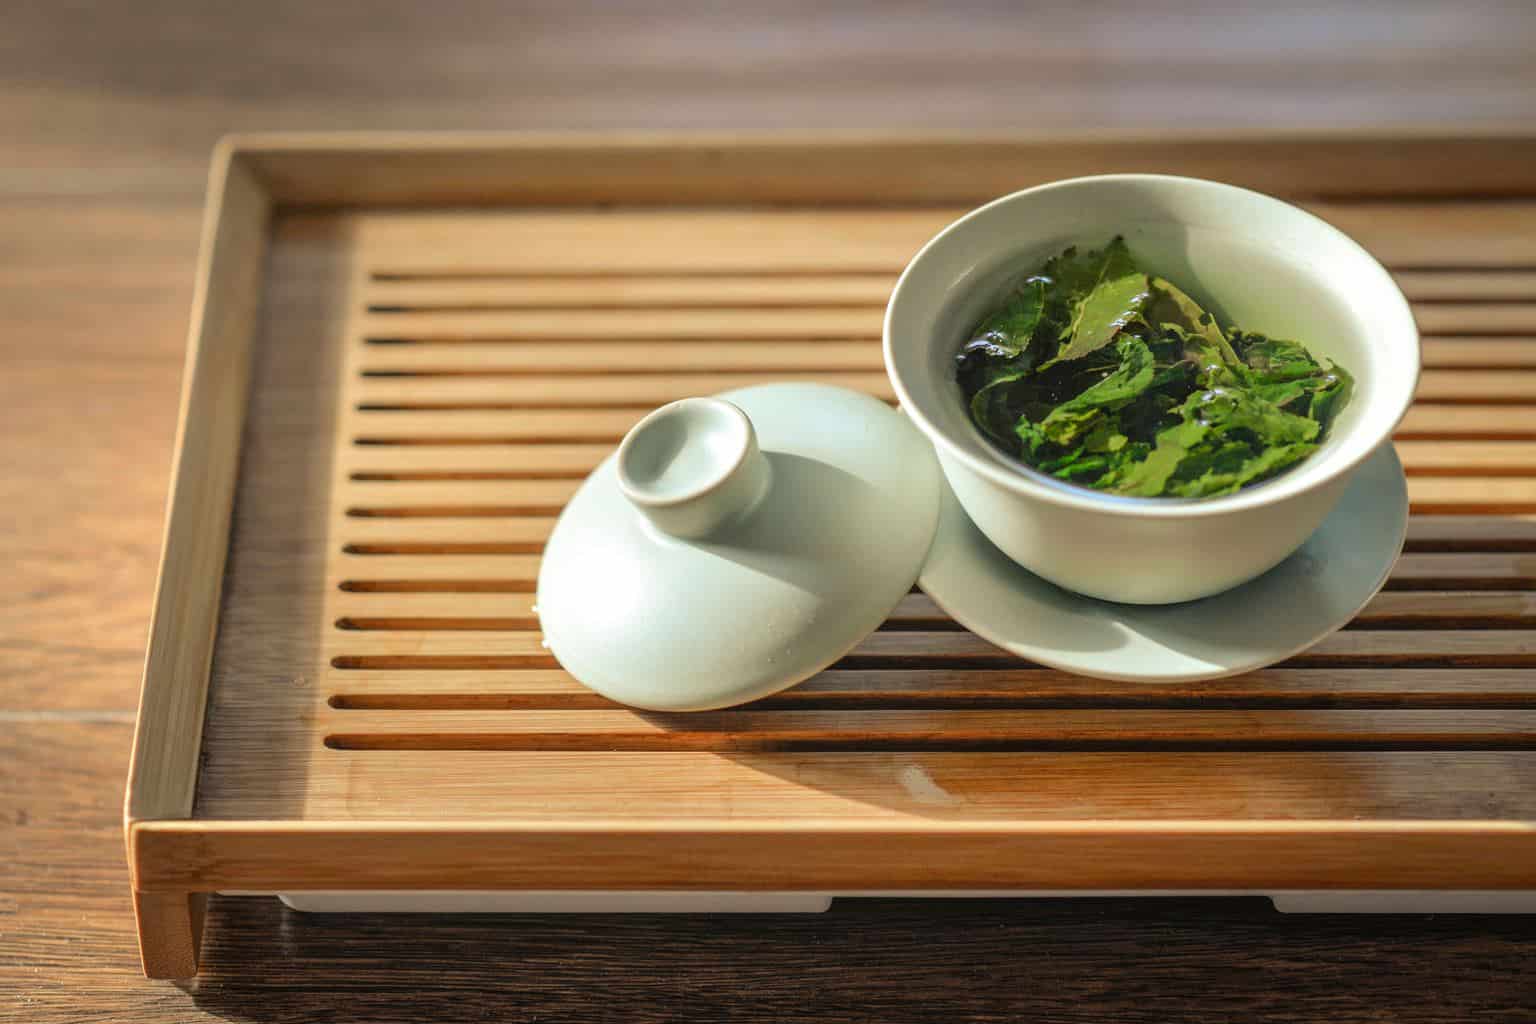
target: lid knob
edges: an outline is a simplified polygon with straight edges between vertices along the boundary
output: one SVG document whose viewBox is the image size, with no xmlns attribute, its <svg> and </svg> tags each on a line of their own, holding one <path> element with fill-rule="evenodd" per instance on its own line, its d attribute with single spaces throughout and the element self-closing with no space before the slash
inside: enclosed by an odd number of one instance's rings
<svg viewBox="0 0 1536 1024">
<path fill-rule="evenodd" d="M 740 519 L 763 499 L 771 480 L 770 464 L 759 448 L 752 422 L 738 406 L 718 398 L 688 398 L 665 405 L 646 416 L 630 430 L 617 451 L 617 474 L 620 487 L 627 500 L 663 532 L 682 538 L 702 538 Z"/>
</svg>

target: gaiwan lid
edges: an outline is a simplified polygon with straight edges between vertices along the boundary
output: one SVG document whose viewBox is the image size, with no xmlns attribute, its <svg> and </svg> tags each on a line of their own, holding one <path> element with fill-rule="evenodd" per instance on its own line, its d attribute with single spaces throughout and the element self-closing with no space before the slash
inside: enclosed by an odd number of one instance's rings
<svg viewBox="0 0 1536 1024">
<path fill-rule="evenodd" d="M 881 624 L 912 586 L 926 558 L 938 522 L 940 473 L 931 446 L 903 415 L 868 395 L 822 384 L 769 384 L 670 404 L 647 415 L 584 483 L 562 513 L 545 549 L 537 588 L 537 607 L 545 641 L 562 666 L 581 682 L 614 701 L 654 710 L 703 710 L 739 704 L 786 689 L 830 665 Z"/>
</svg>

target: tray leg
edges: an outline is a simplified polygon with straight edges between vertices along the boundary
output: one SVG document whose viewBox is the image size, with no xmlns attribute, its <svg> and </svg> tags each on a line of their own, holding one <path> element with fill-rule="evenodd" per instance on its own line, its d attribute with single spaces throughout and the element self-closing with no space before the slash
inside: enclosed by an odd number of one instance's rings
<svg viewBox="0 0 1536 1024">
<path fill-rule="evenodd" d="M 159 979 L 182 979 L 194 977 L 197 972 L 207 893 L 149 893 L 134 891 L 134 903 L 143 971 L 147 977 Z"/>
</svg>

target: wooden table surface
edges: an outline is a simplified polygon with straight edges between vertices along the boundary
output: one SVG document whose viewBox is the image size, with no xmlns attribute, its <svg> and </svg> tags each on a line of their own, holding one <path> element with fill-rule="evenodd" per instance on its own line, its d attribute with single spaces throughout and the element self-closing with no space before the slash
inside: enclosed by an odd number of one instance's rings
<svg viewBox="0 0 1536 1024">
<path fill-rule="evenodd" d="M 567 1 L 536 4 L 0 4 L 0 332 L 7 364 L 0 382 L 0 560 L 12 577 L 0 628 L 0 1018 L 29 1021 L 584 1020 L 1530 1020 L 1536 1013 L 1536 920 L 1518 917 L 1280 918 L 1261 901 L 1215 900 L 851 904 L 811 918 L 306 918 L 259 897 L 214 900 L 202 976 L 188 987 L 143 981 L 138 970 L 120 830 L 121 795 L 161 527 L 205 165 L 214 139 L 227 130 L 471 128 L 922 134 L 1188 131 L 1536 126 L 1536 7 L 1522 3 L 1282 5 L 1187 4 L 1153 13 L 1134 3 L 1010 5 L 632 3 L 594 9 Z"/>
</svg>

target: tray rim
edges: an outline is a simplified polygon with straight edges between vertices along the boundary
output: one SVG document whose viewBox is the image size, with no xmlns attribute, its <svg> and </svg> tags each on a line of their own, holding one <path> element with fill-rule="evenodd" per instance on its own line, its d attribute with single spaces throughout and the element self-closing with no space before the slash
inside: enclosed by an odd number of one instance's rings
<svg viewBox="0 0 1536 1024">
<path fill-rule="evenodd" d="M 533 835 L 590 845 L 595 832 L 567 824 L 498 822 L 492 827 L 441 822 L 214 821 L 192 819 L 247 399 L 250 363 L 271 220 L 281 208 L 529 203 L 575 206 L 596 201 L 673 205 L 682 191 L 689 205 L 772 203 L 792 199 L 825 203 L 933 205 L 966 202 L 1106 166 L 1224 178 L 1291 197 L 1432 199 L 1536 194 L 1536 130 L 1502 126 L 1477 132 L 1187 133 L 1178 138 L 1087 135 L 1049 138 L 819 137 L 633 134 L 411 133 L 265 133 L 228 136 L 214 150 L 202 228 L 165 527 L 124 807 L 124 825 L 146 972 L 182 978 L 195 972 L 202 891 L 341 883 L 343 877 L 277 870 L 257 852 L 244 863 L 238 849 L 264 836 L 322 852 L 328 845 L 380 838 L 381 865 L 405 852 L 398 844 L 463 839 L 500 844 L 498 885 L 518 888 L 519 866 L 505 848 Z M 1268 822 L 1099 822 L 1067 821 L 881 830 L 904 840 L 966 841 L 978 857 L 1011 839 L 1091 845 L 1097 856 L 1113 847 L 1129 869 L 1143 843 L 1198 832 L 1237 839 L 1273 834 Z M 1536 823 L 1487 822 L 1295 822 L 1279 831 L 1325 845 L 1327 857 L 1402 845 L 1406 837 L 1494 841 L 1513 863 L 1536 861 Z M 866 825 L 842 831 L 835 823 L 778 821 L 761 833 L 730 822 L 731 835 L 781 843 L 790 863 L 804 869 L 809 839 L 868 835 Z M 1386 887 L 1423 887 L 1414 865 L 1444 864 L 1449 851 L 1432 841 Z M 375 888 L 430 888 L 407 874 L 346 877 Z M 1236 863 L 1204 888 L 1230 888 L 1245 875 Z M 1529 874 L 1509 869 L 1493 887 L 1529 888 Z M 1315 881 L 1327 887 L 1359 886 L 1348 870 Z M 723 876 L 700 873 L 685 888 L 718 886 Z M 926 887 L 953 886 L 961 877 L 938 873 Z M 770 874 L 751 887 L 783 887 L 784 878 Z M 594 875 L 581 888 L 601 888 Z"/>
<path fill-rule="evenodd" d="M 928 203 L 970 203 L 1046 181 L 1092 173 L 1112 164 L 1119 172 L 1158 171 L 1224 180 L 1291 196 L 1318 198 L 1487 196 L 1531 193 L 1530 167 L 1536 159 L 1536 128 L 1502 123 L 1466 133 L 1437 126 L 1414 130 L 1181 132 L 1178 136 L 1088 133 L 1029 136 L 860 135 L 838 136 L 631 133 L 403 132 L 281 132 L 233 134 L 220 141 L 213 161 L 247 168 L 263 182 L 274 202 L 326 206 L 589 202 L 676 203 L 679 192 L 689 195 L 689 205 L 723 200 Z"/>
</svg>

